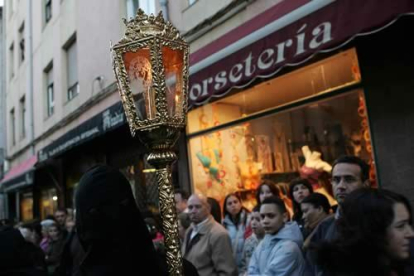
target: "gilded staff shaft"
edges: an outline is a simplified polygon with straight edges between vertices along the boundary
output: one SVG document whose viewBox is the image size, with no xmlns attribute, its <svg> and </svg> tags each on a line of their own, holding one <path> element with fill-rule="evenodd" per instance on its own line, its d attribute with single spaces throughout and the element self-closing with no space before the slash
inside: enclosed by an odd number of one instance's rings
<svg viewBox="0 0 414 276">
<path fill-rule="evenodd" d="M 174 195 L 172 181 L 171 167 L 167 164 L 166 168 L 156 169 L 157 182 L 159 191 L 159 202 L 162 219 L 164 235 L 164 240 L 167 252 L 166 253 L 166 259 L 169 271 L 169 275 L 174 276 L 183 276 L 182 262 L 179 239 L 177 217 L 175 208 Z"/>
</svg>

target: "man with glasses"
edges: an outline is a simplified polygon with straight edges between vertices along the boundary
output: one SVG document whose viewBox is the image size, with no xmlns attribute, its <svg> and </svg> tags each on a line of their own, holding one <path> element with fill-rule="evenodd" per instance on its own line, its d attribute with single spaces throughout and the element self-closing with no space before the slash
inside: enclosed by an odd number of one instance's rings
<svg viewBox="0 0 414 276">
<path fill-rule="evenodd" d="M 334 161 L 332 168 L 332 177 L 331 182 L 335 199 L 336 199 L 339 205 L 335 216 L 321 223 L 316 230 L 311 240 L 311 244 L 323 241 L 330 241 L 334 239 L 337 233 L 335 221 L 340 217 L 341 208 L 341 204 L 343 204 L 348 194 L 358 189 L 370 186 L 369 177 L 369 165 L 364 161 L 358 157 L 354 156 L 343 156 Z M 307 254 L 307 259 L 311 275 L 320 276 L 325 274 L 321 269 L 315 265 L 315 257 L 311 250 Z"/>
</svg>

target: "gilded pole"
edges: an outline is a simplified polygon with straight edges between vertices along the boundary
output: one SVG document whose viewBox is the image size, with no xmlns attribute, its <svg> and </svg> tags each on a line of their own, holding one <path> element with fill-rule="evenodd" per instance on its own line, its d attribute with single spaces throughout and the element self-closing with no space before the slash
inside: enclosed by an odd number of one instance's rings
<svg viewBox="0 0 414 276">
<path fill-rule="evenodd" d="M 167 249 L 166 256 L 166 260 L 168 265 L 169 275 L 174 276 L 183 276 L 182 261 L 178 231 L 178 227 L 177 216 L 175 206 L 174 193 L 172 180 L 171 165 L 177 158 L 174 152 L 167 150 L 168 151 L 154 152 L 149 155 L 147 161 L 156 168 L 156 173 L 159 201 L 159 206 L 161 214 L 164 237 L 164 242 Z"/>
</svg>

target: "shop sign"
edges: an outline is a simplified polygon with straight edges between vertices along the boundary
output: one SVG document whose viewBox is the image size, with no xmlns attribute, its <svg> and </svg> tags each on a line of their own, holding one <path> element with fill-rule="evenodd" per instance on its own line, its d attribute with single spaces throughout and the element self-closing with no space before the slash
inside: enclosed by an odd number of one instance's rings
<svg viewBox="0 0 414 276">
<path fill-rule="evenodd" d="M 122 104 L 119 102 L 75 128 L 64 135 L 48 146 L 38 152 L 38 160 L 41 162 L 58 155 L 70 149 L 116 128 L 126 123 L 126 120 L 123 109 Z"/>
<path fill-rule="evenodd" d="M 414 15 L 414 1 L 410 0 L 388 1 L 369 0 L 361 1 L 357 0 L 333 1 L 316 0 L 309 3 L 311 5 L 319 1 L 320 7 L 300 17 L 296 11 L 292 11 L 284 17 L 274 18 L 277 10 L 273 13 L 264 13 L 249 21 L 225 35 L 233 39 L 228 45 L 224 45 L 223 38 L 219 39 L 224 48 L 212 52 L 214 42 L 199 50 L 196 54 L 203 52 L 205 58 L 191 65 L 190 72 L 195 68 L 190 76 L 189 103 L 190 107 L 204 104 L 214 97 L 221 97 L 225 95 L 233 88 L 244 88 L 257 78 L 268 78 L 274 76 L 283 68 L 289 66 L 297 66 L 309 61 L 316 53 L 334 51 L 340 48 L 357 36 L 372 34 L 390 25 L 403 15 Z M 238 32 L 242 28 L 249 28 L 249 24 L 255 24 L 262 21 L 270 22 L 247 35 L 234 39 Z M 258 39 L 250 41 L 247 37 Z M 262 19 L 262 15 L 269 17 Z M 287 25 L 286 21 L 292 22 Z M 283 0 L 282 4 L 288 2 Z M 233 53 L 231 49 L 235 49 Z"/>
<path fill-rule="evenodd" d="M 204 79 L 199 82 L 191 83 L 189 97 L 191 101 L 195 101 L 200 98 L 204 98 L 213 93 L 224 91 L 229 88 L 250 79 L 254 76 L 264 74 L 270 69 L 280 66 L 286 62 L 286 60 L 291 60 L 296 57 L 318 48 L 332 40 L 332 35 L 331 31 L 332 27 L 331 22 L 324 22 L 312 29 L 307 29 L 307 24 L 303 24 L 296 32 L 295 36 L 264 49 L 252 47 L 245 56 L 235 59 L 242 61 L 223 68 L 213 76 Z"/>
</svg>

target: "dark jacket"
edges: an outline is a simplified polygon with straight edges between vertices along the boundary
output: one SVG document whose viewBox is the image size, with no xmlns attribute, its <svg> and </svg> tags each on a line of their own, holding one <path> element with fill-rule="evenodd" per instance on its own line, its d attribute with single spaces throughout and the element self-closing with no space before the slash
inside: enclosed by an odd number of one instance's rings
<svg viewBox="0 0 414 276">
<path fill-rule="evenodd" d="M 307 271 L 308 275 L 321 276 L 328 276 L 328 274 L 321 269 L 316 263 L 316 258 L 317 258 L 315 250 L 315 246 L 324 241 L 330 241 L 334 240 L 337 236 L 336 220 L 334 216 L 332 216 L 319 224 L 316 229 L 310 241 L 310 246 L 306 253 Z"/>
<path fill-rule="evenodd" d="M 75 229 L 69 233 L 63 251 L 60 265 L 58 269 L 58 276 L 81 276 L 80 266 L 85 256 L 85 253 L 80 243 L 76 230 Z"/>
<path fill-rule="evenodd" d="M 414 240 L 411 240 L 410 245 L 410 258 L 408 262 L 408 267 L 407 265 L 405 276 L 410 276 L 414 275 Z"/>
<path fill-rule="evenodd" d="M 0 230 L 0 276 L 46 276 L 46 272 L 43 251 L 39 248 L 24 239 L 19 230 L 7 227 Z"/>
</svg>

